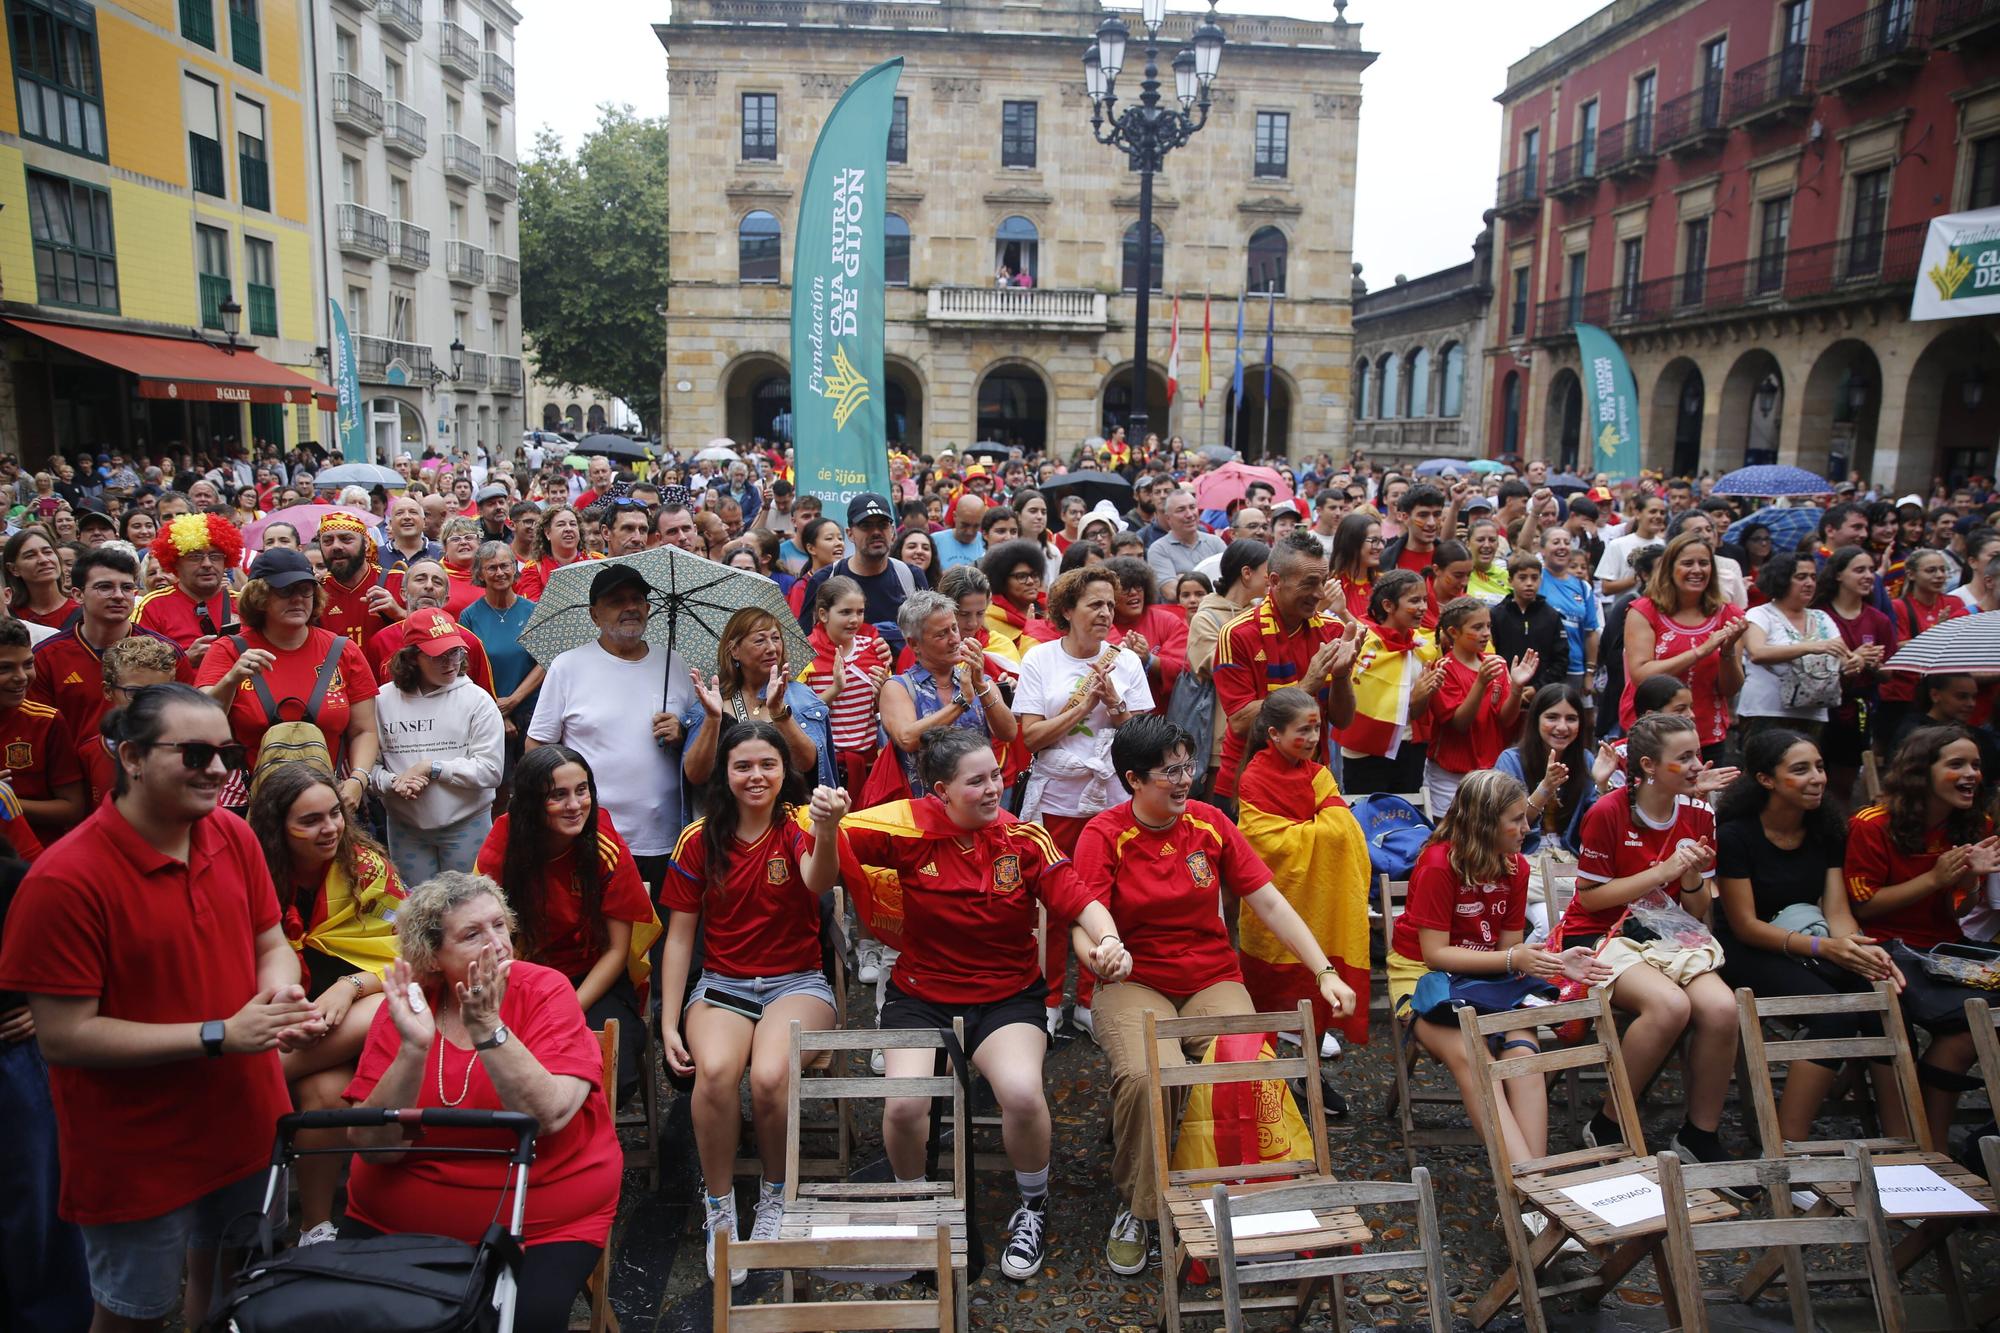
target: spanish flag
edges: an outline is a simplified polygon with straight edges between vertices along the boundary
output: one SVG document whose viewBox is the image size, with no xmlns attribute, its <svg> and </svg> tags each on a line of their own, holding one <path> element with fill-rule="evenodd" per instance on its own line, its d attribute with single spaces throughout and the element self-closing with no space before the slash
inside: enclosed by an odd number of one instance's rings
<svg viewBox="0 0 2000 1333">
<path fill-rule="evenodd" d="M 1412 712 L 1411 693 L 1423 671 L 1438 659 L 1438 648 L 1424 633 L 1406 634 L 1370 623 L 1358 649 L 1352 675 L 1356 708 L 1351 724 L 1334 732 L 1338 743 L 1356 753 L 1394 759 L 1405 741 L 1422 742 L 1429 736 L 1427 707 Z"/>
<path fill-rule="evenodd" d="M 1370 956 L 1367 901 L 1371 870 L 1366 840 L 1330 772 L 1318 763 L 1290 764 L 1268 746 L 1253 756 L 1238 779 L 1239 827 L 1252 847 L 1271 869 L 1276 887 L 1303 920 L 1358 1000 L 1355 1012 L 1338 1021 L 1337 1029 L 1344 1042 L 1365 1043 L 1368 1039 Z M 1244 912 L 1239 920 L 1239 947 L 1245 984 L 1258 1011 L 1287 1010 L 1303 998 L 1311 1000 L 1316 1023 L 1324 1033 L 1334 1022 L 1312 972 L 1291 953 L 1254 912 Z"/>
<path fill-rule="evenodd" d="M 398 954 L 394 923 L 407 893 L 389 860 L 367 847 L 358 854 L 359 883 L 335 860 L 328 865 L 321 889 L 316 920 L 309 928 L 297 918 L 296 909 L 287 913 L 286 932 L 296 950 L 310 948 L 380 977 Z"/>
</svg>

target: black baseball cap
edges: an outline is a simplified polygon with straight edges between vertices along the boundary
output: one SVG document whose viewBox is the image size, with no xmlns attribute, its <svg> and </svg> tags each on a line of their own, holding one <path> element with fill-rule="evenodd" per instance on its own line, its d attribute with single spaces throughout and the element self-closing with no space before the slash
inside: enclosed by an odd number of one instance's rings
<svg viewBox="0 0 2000 1333">
<path fill-rule="evenodd" d="M 249 578 L 264 583 L 273 590 L 281 590 L 303 582 L 314 581 L 318 577 L 309 560 L 299 552 L 287 546 L 263 550 L 253 562 L 249 571 Z"/>
<path fill-rule="evenodd" d="M 588 600 L 593 605 L 602 598 L 629 585 L 635 585 L 650 594 L 652 590 L 651 585 L 637 569 L 625 564 L 607 564 L 593 576 Z"/>
<path fill-rule="evenodd" d="M 868 519 L 881 518 L 894 522 L 894 513 L 885 497 L 876 493 L 864 492 L 853 497 L 848 504 L 848 527 L 853 527 Z"/>
</svg>

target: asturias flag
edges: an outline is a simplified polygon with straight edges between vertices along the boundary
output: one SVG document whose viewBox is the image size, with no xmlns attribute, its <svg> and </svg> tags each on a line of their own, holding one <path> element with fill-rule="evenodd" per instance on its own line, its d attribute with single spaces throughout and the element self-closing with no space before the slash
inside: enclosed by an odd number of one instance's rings
<svg viewBox="0 0 2000 1333">
<path fill-rule="evenodd" d="M 1596 325 L 1575 324 L 1587 401 L 1590 405 L 1589 424 L 1593 461 L 1587 470 L 1603 471 L 1615 478 L 1637 479 L 1641 460 L 1636 384 L 1632 370 L 1615 340 Z"/>
<path fill-rule="evenodd" d="M 844 512 L 847 501 L 860 492 L 889 493 L 883 360 L 884 320 L 884 193 L 887 139 L 902 62 L 898 56 L 862 74 L 839 99 L 822 128 L 800 192 L 792 284 L 791 338 L 793 438 L 799 491 L 819 497 L 830 512 Z"/>
<path fill-rule="evenodd" d="M 1178 387 L 1178 366 L 1180 342 L 1179 298 L 1177 294 L 1174 300 L 1166 371 L 1167 377 L 1167 403 L 1171 406 Z"/>
<path fill-rule="evenodd" d="M 1198 405 L 1205 409 L 1205 403 L 1211 389 L 1211 345 L 1210 296 L 1205 293 L 1204 304 L 1203 331 L 1200 360 Z"/>
</svg>

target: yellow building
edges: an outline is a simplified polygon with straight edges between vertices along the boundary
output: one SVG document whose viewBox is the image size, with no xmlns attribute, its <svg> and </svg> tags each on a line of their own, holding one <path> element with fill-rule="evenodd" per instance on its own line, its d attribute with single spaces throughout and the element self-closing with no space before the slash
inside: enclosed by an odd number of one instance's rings
<svg viewBox="0 0 2000 1333">
<path fill-rule="evenodd" d="M 216 451 L 233 439 L 289 445 L 329 435 L 315 407 L 331 410 L 316 349 L 325 342 L 324 289 L 318 266 L 311 36 L 303 0 L 5 0 L 12 79 L 0 87 L 0 449 L 33 464 L 56 450 L 155 454 L 175 446 Z"/>
</svg>

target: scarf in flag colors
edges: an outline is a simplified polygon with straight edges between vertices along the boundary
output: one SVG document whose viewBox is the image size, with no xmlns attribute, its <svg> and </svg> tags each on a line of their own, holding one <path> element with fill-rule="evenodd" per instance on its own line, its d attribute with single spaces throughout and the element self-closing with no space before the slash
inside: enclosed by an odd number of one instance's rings
<svg viewBox="0 0 2000 1333">
<path fill-rule="evenodd" d="M 1429 734 L 1424 716 L 1411 716 L 1410 693 L 1422 673 L 1439 656 L 1435 643 L 1423 633 L 1408 634 L 1370 623 L 1357 653 L 1352 676 L 1356 710 L 1351 724 L 1335 732 L 1338 744 L 1359 754 L 1395 759 L 1405 739 L 1421 741 Z"/>
</svg>

